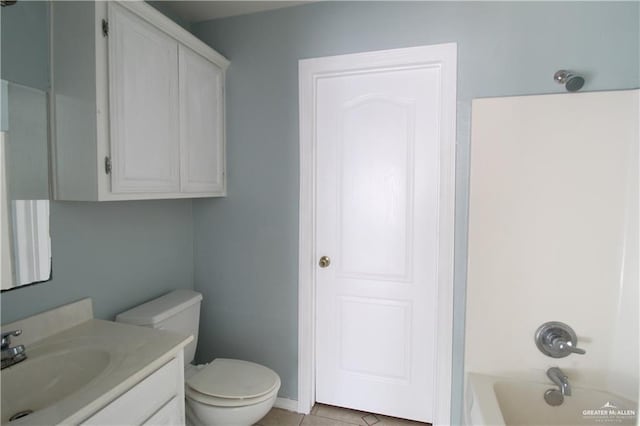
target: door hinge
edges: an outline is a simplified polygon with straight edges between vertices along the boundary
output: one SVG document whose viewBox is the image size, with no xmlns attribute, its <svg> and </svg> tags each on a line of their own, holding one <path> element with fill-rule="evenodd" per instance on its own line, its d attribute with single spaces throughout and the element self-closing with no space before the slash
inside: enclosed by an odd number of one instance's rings
<svg viewBox="0 0 640 426">
<path fill-rule="evenodd" d="M 109 156 L 106 156 L 105 159 L 104 163 L 105 165 L 105 172 L 106 174 L 110 174 L 112 169 L 112 164 L 111 160 Z"/>
<path fill-rule="evenodd" d="M 103 18 L 102 23 L 102 32 L 104 37 L 107 37 L 109 33 L 109 24 L 107 20 Z"/>
</svg>

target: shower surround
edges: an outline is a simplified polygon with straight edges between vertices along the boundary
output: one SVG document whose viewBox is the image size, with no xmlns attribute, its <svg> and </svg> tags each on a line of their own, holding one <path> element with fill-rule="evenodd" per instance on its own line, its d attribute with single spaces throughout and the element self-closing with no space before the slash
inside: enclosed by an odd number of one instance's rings
<svg viewBox="0 0 640 426">
<path fill-rule="evenodd" d="M 472 126 L 471 173 L 465 371 L 550 384 L 544 372 L 551 367 L 561 367 L 573 385 L 609 391 L 634 401 L 638 400 L 638 150 L 639 90 L 482 99 L 473 101 Z M 586 355 L 572 354 L 563 358 L 552 358 L 540 353 L 534 341 L 534 332 L 546 321 L 561 321 L 571 326 L 577 334 L 579 347 L 586 350 Z"/>
</svg>

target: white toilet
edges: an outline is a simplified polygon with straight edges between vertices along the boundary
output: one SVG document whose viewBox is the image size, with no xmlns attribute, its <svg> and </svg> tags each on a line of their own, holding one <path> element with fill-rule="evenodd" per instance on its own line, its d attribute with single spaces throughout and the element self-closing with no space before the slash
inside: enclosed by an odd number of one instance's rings
<svg viewBox="0 0 640 426">
<path fill-rule="evenodd" d="M 176 290 L 118 315 L 115 321 L 177 332 L 184 334 L 193 334 L 194 340 L 184 349 L 185 371 L 185 394 L 187 425 L 200 426 L 248 426 L 255 423 L 267 414 L 274 404 L 281 382 L 279 377 L 273 370 L 255 363 L 238 360 L 218 358 L 207 364 L 201 365 L 192 365 L 198 338 L 199 313 L 202 296 L 199 292 L 188 290 Z"/>
</svg>

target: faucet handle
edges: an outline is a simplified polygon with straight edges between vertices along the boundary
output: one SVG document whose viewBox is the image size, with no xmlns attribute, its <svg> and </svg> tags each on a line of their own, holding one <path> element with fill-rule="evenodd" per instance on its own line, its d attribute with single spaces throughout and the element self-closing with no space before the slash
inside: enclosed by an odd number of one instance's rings
<svg viewBox="0 0 640 426">
<path fill-rule="evenodd" d="M 22 334 L 22 330 L 18 329 L 19 330 L 14 330 L 7 332 L 2 332 L 1 337 L 1 349 L 6 349 L 9 347 L 10 343 L 10 337 L 13 336 L 18 336 Z"/>
<path fill-rule="evenodd" d="M 567 353 L 585 354 L 586 352 L 585 350 L 574 346 L 571 341 L 566 341 L 562 339 L 556 339 L 557 343 L 555 342 L 554 341 L 554 346 L 556 346 L 559 352 L 562 353 Z"/>
<path fill-rule="evenodd" d="M 561 322 L 553 321 L 542 324 L 537 330 L 535 334 L 535 341 L 538 348 L 545 355 L 555 358 L 560 358 L 568 356 L 573 353 L 580 354 L 586 354 L 585 350 L 577 347 L 577 336 L 571 327 Z"/>
</svg>

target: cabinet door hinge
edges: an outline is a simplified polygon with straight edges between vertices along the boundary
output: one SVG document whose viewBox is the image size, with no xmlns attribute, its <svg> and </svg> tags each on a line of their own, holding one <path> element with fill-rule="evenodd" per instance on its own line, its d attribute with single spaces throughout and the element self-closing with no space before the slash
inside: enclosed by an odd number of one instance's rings
<svg viewBox="0 0 640 426">
<path fill-rule="evenodd" d="M 102 23 L 102 32 L 104 37 L 107 37 L 109 33 L 109 24 L 107 20 L 103 18 Z"/>
<path fill-rule="evenodd" d="M 110 174 L 112 169 L 112 164 L 111 160 L 109 156 L 106 156 L 105 159 L 105 172 L 106 174 Z"/>
</svg>

